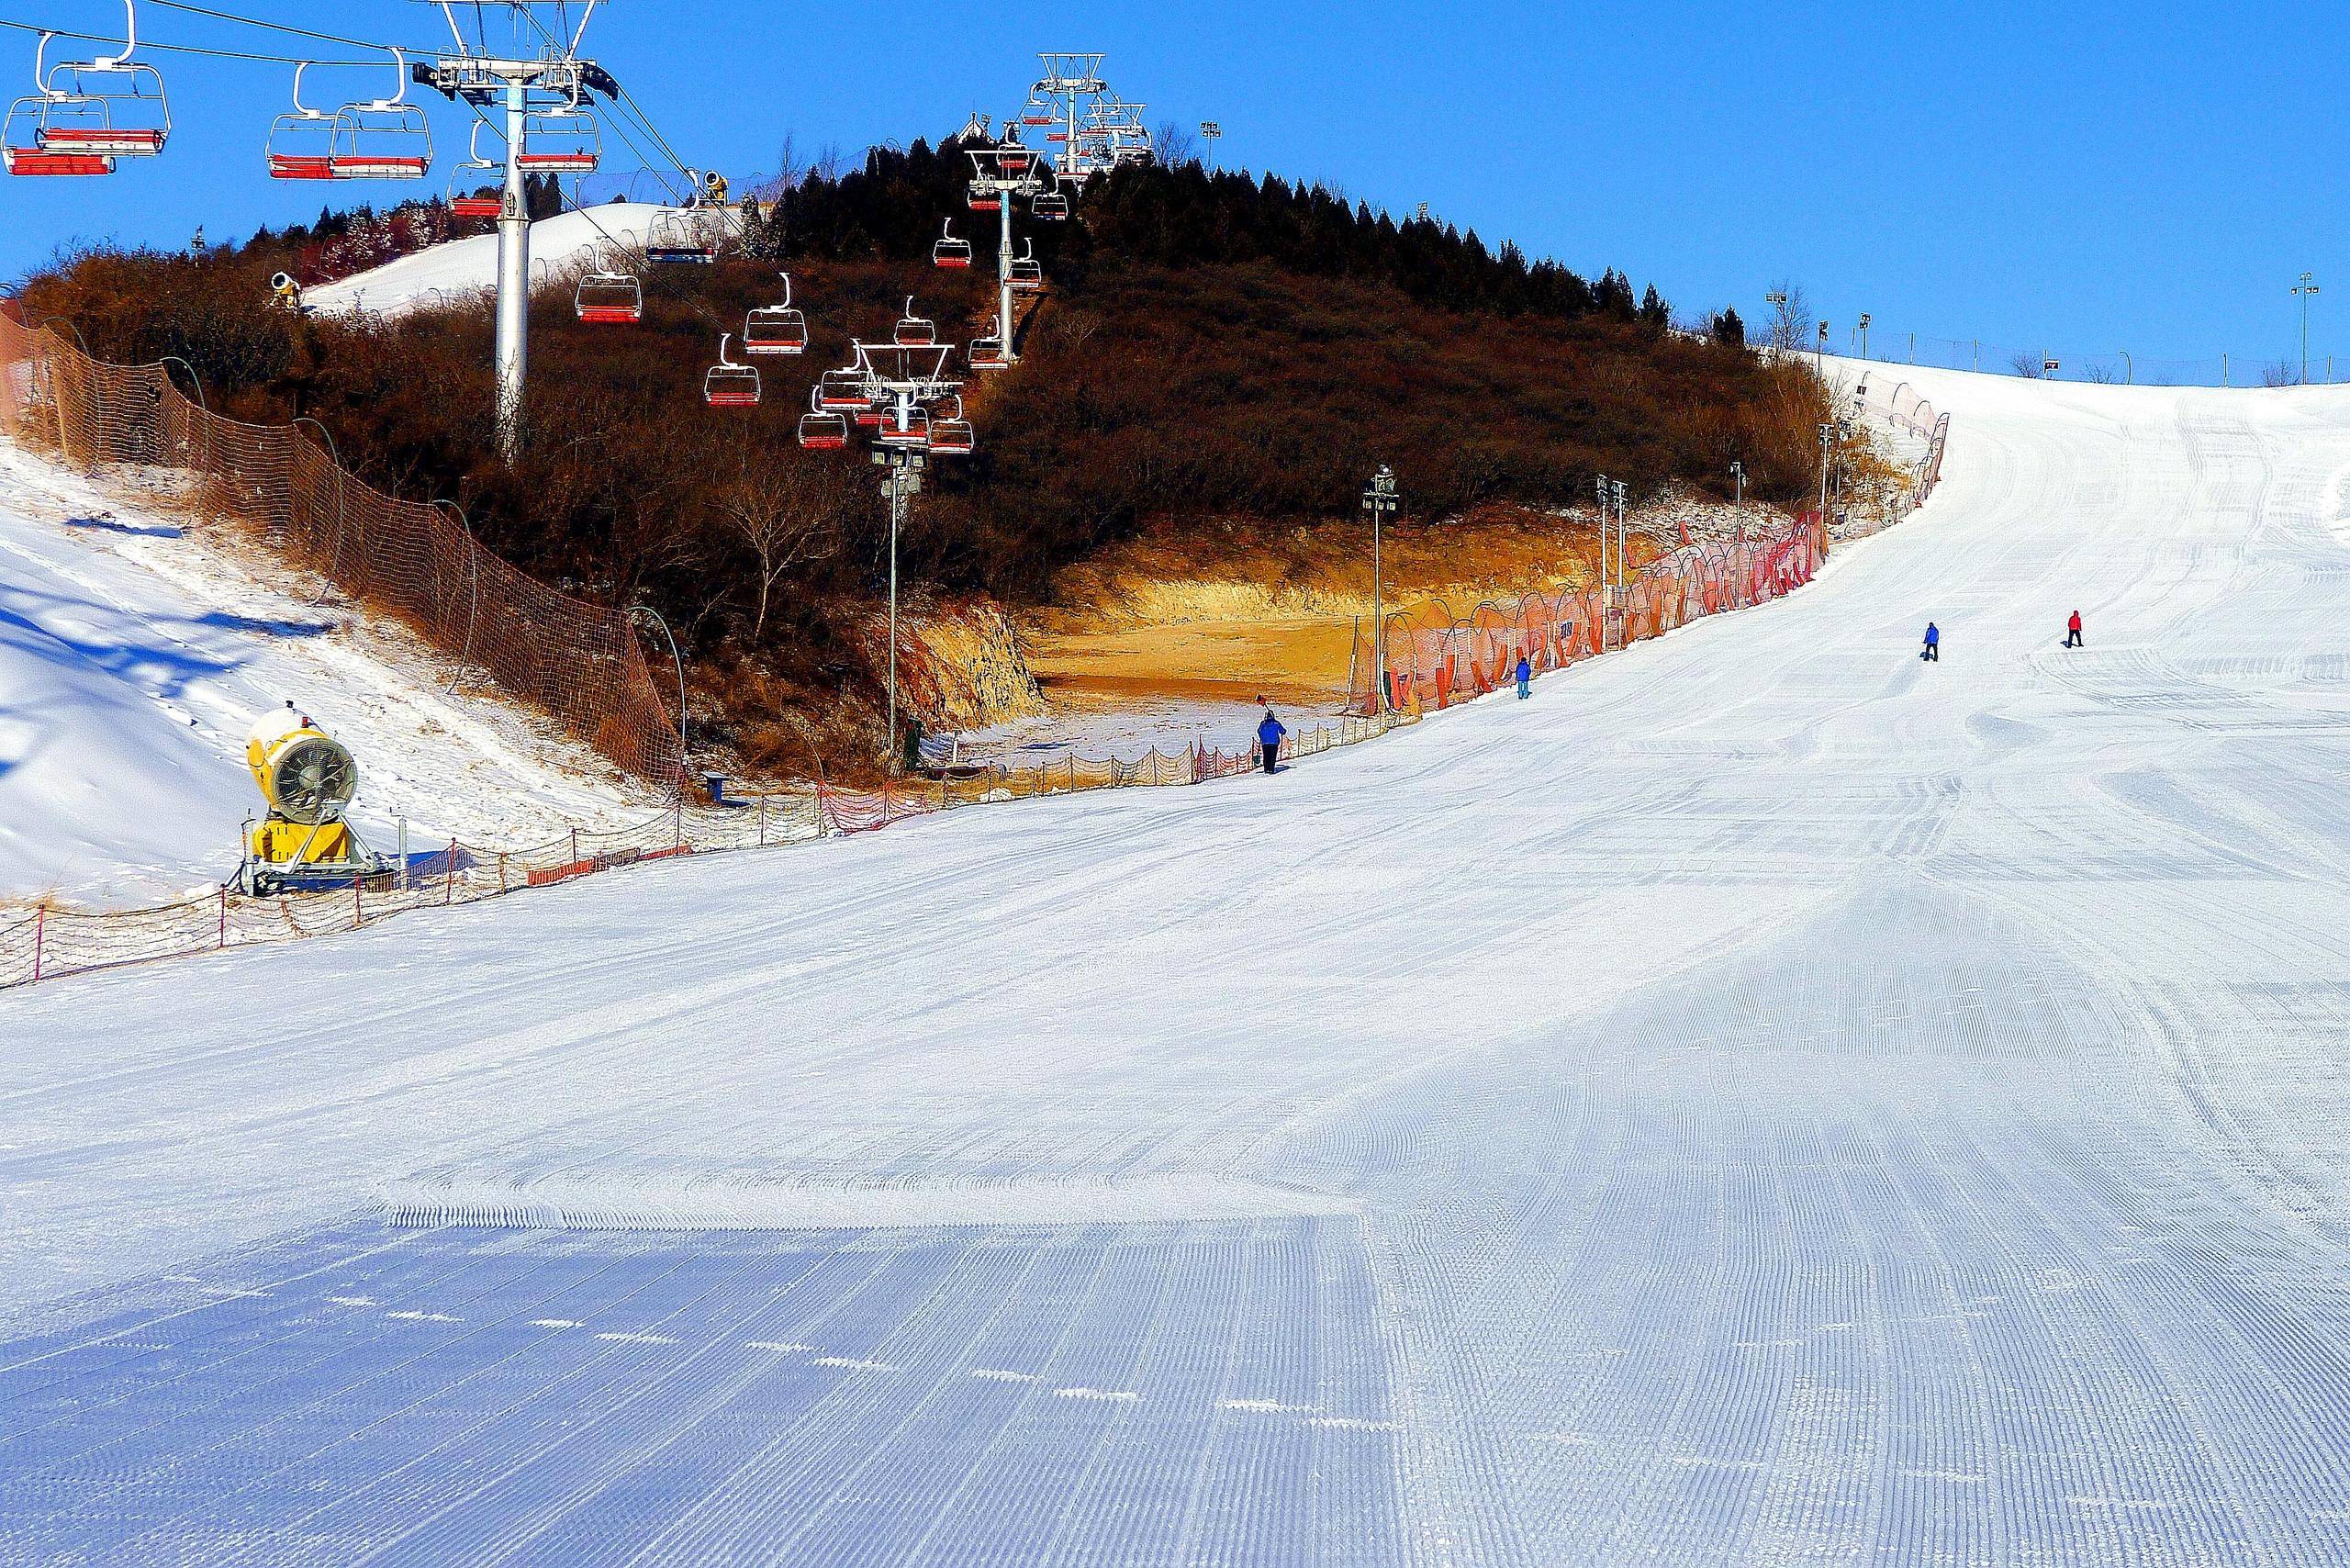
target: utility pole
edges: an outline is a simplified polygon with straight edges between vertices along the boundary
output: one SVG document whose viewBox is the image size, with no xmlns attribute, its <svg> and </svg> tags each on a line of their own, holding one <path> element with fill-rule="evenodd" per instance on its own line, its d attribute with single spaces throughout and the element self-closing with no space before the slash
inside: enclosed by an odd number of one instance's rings
<svg viewBox="0 0 2350 1568">
<path fill-rule="evenodd" d="M 1372 655 L 1375 712 L 1383 713 L 1388 711 L 1387 667 L 1384 658 L 1383 579 L 1381 549 L 1382 521 L 1395 514 L 1399 505 L 1396 482 L 1393 468 L 1382 463 L 1363 494 L 1360 505 L 1371 513 L 1373 528 L 1374 620 Z"/>
<path fill-rule="evenodd" d="M 2304 271 L 2291 291 L 2300 300 L 2301 323 L 2300 383 L 2306 386 L 2308 379 L 2309 341 L 2309 302 L 2311 297 L 2321 292 L 2311 272 Z"/>
<path fill-rule="evenodd" d="M 1833 422 L 1822 421 L 1818 427 L 1818 440 L 1820 450 L 1819 478 L 1819 514 L 1824 527 L 1827 515 L 1830 461 L 1837 426 Z"/>
</svg>

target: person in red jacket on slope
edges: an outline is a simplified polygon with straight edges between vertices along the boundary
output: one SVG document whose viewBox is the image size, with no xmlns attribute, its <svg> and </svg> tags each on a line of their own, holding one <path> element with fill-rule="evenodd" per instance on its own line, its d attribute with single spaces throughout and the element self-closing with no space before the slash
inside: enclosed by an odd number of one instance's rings
<svg viewBox="0 0 2350 1568">
<path fill-rule="evenodd" d="M 2067 624 L 2067 635 L 2065 646 L 2068 648 L 2086 646 L 2083 638 L 2083 620 L 2079 611 L 2076 609 L 2070 615 Z"/>
</svg>

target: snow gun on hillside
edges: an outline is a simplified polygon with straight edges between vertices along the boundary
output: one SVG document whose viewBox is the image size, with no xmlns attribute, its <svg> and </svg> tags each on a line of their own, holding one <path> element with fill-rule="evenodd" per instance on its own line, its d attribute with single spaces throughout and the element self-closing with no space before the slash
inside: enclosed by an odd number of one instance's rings
<svg viewBox="0 0 2350 1568">
<path fill-rule="evenodd" d="M 269 809 L 262 822 L 246 822 L 243 857 L 234 886 L 252 896 L 348 887 L 362 879 L 388 871 L 385 858 L 368 850 L 344 815 L 356 791 L 360 773 L 351 753 L 287 702 L 285 708 L 266 714 L 248 732 L 247 765 Z"/>
</svg>

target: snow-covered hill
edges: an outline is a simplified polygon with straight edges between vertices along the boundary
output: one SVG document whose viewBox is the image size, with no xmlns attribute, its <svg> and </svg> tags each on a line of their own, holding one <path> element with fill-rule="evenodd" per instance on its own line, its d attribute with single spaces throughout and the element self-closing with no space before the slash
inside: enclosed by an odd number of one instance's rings
<svg viewBox="0 0 2350 1568">
<path fill-rule="evenodd" d="M 479 689 L 447 695 L 445 671 L 408 637 L 356 623 L 345 606 L 289 590 L 299 585 L 222 535 L 199 536 L 177 511 L 111 498 L 72 473 L 0 439 L 0 902 L 49 894 L 84 907 L 149 903 L 219 882 L 236 865 L 240 823 L 261 806 L 243 762 L 244 734 L 261 711 L 293 700 L 352 746 L 363 767 L 363 790 L 354 817 L 379 847 L 391 848 L 395 816 L 410 819 L 411 848 L 423 849 L 453 833 L 484 844 L 544 841 L 576 821 L 616 823 L 649 809 L 600 759 L 534 732 L 515 713 Z"/>
<path fill-rule="evenodd" d="M 305 301 L 319 311 L 365 310 L 389 318 L 419 308 L 457 303 L 496 288 L 498 243 L 496 233 L 486 233 L 434 246 L 342 280 L 308 291 Z M 642 249 L 660 216 L 677 209 L 644 203 L 611 203 L 543 219 L 532 225 L 532 254 L 534 283 L 580 271 L 595 263 L 598 255 Z"/>
<path fill-rule="evenodd" d="M 0 1557 L 39 1561 L 912 1564 L 2269 1564 L 2350 1562 L 2350 396 L 2086 386 L 1918 374 L 1957 422 L 1942 493 L 1916 520 L 1841 553 L 1813 586 L 1268 779 L 1024 801 L 780 854 L 667 864 L 334 937 L 0 994 Z"/>
</svg>

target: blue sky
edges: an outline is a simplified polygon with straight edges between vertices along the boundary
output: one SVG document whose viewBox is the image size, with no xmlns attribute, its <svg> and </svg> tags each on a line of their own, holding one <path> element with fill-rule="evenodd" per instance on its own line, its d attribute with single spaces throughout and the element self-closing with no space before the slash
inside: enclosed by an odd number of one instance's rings
<svg viewBox="0 0 2350 1568">
<path fill-rule="evenodd" d="M 1003 114 L 1035 73 L 1031 46 L 1102 49 L 1112 84 L 1159 122 L 1221 121 L 1223 162 L 1321 179 L 1399 212 L 1417 206 L 1590 272 L 1617 264 L 1687 309 L 1732 303 L 1752 319 L 1772 280 L 1796 279 L 1842 337 L 1856 310 L 1874 313 L 1879 349 L 1910 331 L 2059 352 L 2270 359 L 2299 352 L 2293 280 L 2306 267 L 2319 274 L 2312 347 L 2350 356 L 2350 270 L 2333 273 L 2346 221 L 2333 183 L 2343 148 L 2328 111 L 2349 24 L 2313 6 L 2227 7 L 1683 4 L 1290 5 L 815 6 L 688 0 L 610 0 L 590 29 L 590 51 L 627 83 L 688 158 L 738 174 L 771 168 L 787 132 L 804 149 L 951 131 L 973 107 Z M 319 186 L 274 186 L 260 174 L 263 131 L 286 93 L 287 68 L 163 55 L 178 125 L 167 157 L 99 181 L 0 181 L 0 277 L 16 276 L 64 240 L 183 242 L 199 221 L 216 237 L 316 212 Z M 239 0 L 244 11 L 373 39 L 433 39 L 438 14 L 403 0 Z M 150 39 L 348 53 L 142 6 Z M 119 0 L 0 0 L 0 18 L 106 32 L 119 25 Z M 31 39 L 0 32 L 0 84 L 30 77 Z M 460 120 L 441 109 L 444 163 L 461 141 Z M 398 186 L 351 186 L 335 193 L 394 199 Z"/>
</svg>

